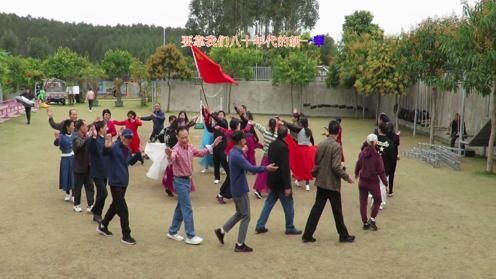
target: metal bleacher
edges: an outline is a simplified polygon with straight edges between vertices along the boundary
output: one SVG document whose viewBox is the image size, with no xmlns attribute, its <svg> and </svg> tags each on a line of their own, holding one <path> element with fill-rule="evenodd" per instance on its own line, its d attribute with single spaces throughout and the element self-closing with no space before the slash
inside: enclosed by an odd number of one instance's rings
<svg viewBox="0 0 496 279">
<path fill-rule="evenodd" d="M 403 152 L 404 156 L 411 159 L 415 159 L 423 161 L 429 164 L 435 168 L 446 166 L 458 171 L 461 170 L 461 161 L 464 155 L 462 150 L 462 155 L 458 155 L 458 148 L 451 148 L 446 146 L 424 143 L 418 143 L 418 145 L 412 149 L 408 151 Z"/>
</svg>

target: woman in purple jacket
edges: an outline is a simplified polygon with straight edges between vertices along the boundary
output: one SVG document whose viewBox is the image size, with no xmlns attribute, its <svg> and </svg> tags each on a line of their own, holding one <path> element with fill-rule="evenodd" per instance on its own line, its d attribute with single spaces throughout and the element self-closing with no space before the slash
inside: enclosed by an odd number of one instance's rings
<svg viewBox="0 0 496 279">
<path fill-rule="evenodd" d="M 383 161 L 380 154 L 377 151 L 377 145 L 378 139 L 376 134 L 370 134 L 367 138 L 366 144 L 362 149 L 355 167 L 355 177 L 360 178 L 359 181 L 360 212 L 363 224 L 363 229 L 367 230 L 371 229 L 375 231 L 378 229 L 376 225 L 376 220 L 382 200 L 379 179 L 381 180 L 383 184 L 387 187 L 388 183 L 385 173 Z M 367 210 L 368 196 L 369 192 L 372 195 L 373 199 L 371 218 L 367 220 Z"/>
</svg>

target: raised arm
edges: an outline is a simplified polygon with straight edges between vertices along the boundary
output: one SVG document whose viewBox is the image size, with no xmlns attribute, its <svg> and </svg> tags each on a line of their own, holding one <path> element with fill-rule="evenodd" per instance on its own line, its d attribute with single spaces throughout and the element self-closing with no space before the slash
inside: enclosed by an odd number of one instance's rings
<svg viewBox="0 0 496 279">
<path fill-rule="evenodd" d="M 153 116 L 151 115 L 147 116 L 143 116 L 139 118 L 143 121 L 151 121 L 153 118 Z"/>
<path fill-rule="evenodd" d="M 267 133 L 267 129 L 262 125 L 261 125 L 258 123 L 254 123 L 255 126 L 254 127 L 263 134 Z"/>
<path fill-rule="evenodd" d="M 287 122 L 285 121 L 283 121 L 283 124 L 291 131 L 297 133 L 299 133 L 303 128 Z"/>
<path fill-rule="evenodd" d="M 113 124 L 115 125 L 122 126 L 126 125 L 126 120 L 121 121 L 113 120 Z"/>
</svg>

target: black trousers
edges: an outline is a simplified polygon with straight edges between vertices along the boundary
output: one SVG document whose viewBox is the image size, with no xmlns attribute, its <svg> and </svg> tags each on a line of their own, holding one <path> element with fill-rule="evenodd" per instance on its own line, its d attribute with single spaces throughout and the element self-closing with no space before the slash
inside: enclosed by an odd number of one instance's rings
<svg viewBox="0 0 496 279">
<path fill-rule="evenodd" d="M 156 142 L 158 140 L 161 142 L 159 143 L 164 143 L 164 140 L 163 136 L 159 138 L 159 133 L 160 135 L 161 130 L 159 130 L 153 129 L 152 134 L 150 136 L 149 141 L 152 142 Z"/>
<path fill-rule="evenodd" d="M 302 238 L 309 239 L 313 236 L 326 203 L 328 199 L 331 205 L 337 231 L 341 238 L 345 238 L 349 236 L 349 234 L 345 225 L 342 210 L 341 197 L 340 192 L 335 191 L 327 190 L 317 187 L 317 191 L 316 196 L 315 203 L 312 208 L 306 224 L 304 233 Z"/>
<path fill-rule="evenodd" d="M 120 221 L 122 233 L 124 237 L 130 236 L 131 231 L 129 225 L 129 219 L 128 208 L 125 199 L 125 195 L 127 187 L 120 187 L 110 186 L 110 189 L 112 197 L 112 202 L 102 222 L 103 226 L 107 227 L 113 218 L 116 214 L 120 217 Z"/>
<path fill-rule="evenodd" d="M 92 209 L 92 213 L 95 215 L 101 216 L 105 204 L 105 200 L 108 195 L 107 187 L 107 179 L 105 178 L 93 178 L 94 183 L 96 187 L 96 197 L 94 205 Z"/>
<path fill-rule="evenodd" d="M 394 161 L 392 167 L 392 171 L 390 175 L 388 176 L 389 180 L 388 179 L 389 190 L 388 194 L 392 194 L 393 193 L 394 181 L 395 173 L 397 165 L 397 161 Z"/>
<path fill-rule="evenodd" d="M 220 190 L 219 194 L 223 196 L 225 198 L 232 198 L 230 187 L 230 173 L 226 155 L 224 149 L 214 149 L 213 153 L 214 169 L 214 175 L 216 180 L 220 180 L 220 166 L 223 166 L 222 167 L 226 173 L 226 178 L 221 187 Z"/>
<path fill-rule="evenodd" d="M 73 193 L 74 197 L 74 205 L 80 205 L 81 201 L 81 196 L 82 186 L 84 185 L 87 201 L 88 206 L 92 206 L 94 203 L 94 186 L 89 174 L 90 173 L 83 173 L 85 174 L 78 173 L 74 173 L 74 189 Z"/>
<path fill-rule="evenodd" d="M 90 110 L 92 110 L 94 100 L 88 100 L 89 111 Z"/>
<path fill-rule="evenodd" d="M 31 109 L 33 109 L 29 106 L 27 106 L 25 107 L 25 111 L 27 122 L 27 124 L 30 124 L 31 114 Z"/>
</svg>

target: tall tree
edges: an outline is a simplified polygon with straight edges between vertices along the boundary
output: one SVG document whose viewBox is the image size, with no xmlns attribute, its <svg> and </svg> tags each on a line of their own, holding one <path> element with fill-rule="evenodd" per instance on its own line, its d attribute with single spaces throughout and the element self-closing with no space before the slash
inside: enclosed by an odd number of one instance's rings
<svg viewBox="0 0 496 279">
<path fill-rule="evenodd" d="M 117 49 L 115 50 L 108 50 L 105 54 L 101 64 L 102 68 L 104 69 L 107 76 L 111 79 L 115 81 L 115 85 L 116 89 L 117 99 L 115 103 L 117 107 L 123 106 L 121 90 L 120 88 L 123 82 L 128 80 L 130 76 L 130 68 L 134 58 L 129 52 L 124 50 Z"/>
<path fill-rule="evenodd" d="M 67 82 L 72 83 L 76 83 L 80 78 L 82 69 L 85 65 L 85 59 L 79 55 L 75 52 L 67 48 L 59 48 L 56 53 L 46 59 L 43 63 L 43 68 L 45 73 L 47 77 L 61 79 Z"/>
<path fill-rule="evenodd" d="M 141 98 L 141 105 L 144 106 L 146 105 L 146 91 L 144 90 L 142 85 L 144 81 L 148 80 L 148 74 L 147 70 L 146 65 L 142 63 L 139 59 L 134 59 L 133 63 L 131 65 L 131 77 L 134 81 L 138 83 L 139 89 L 139 94 Z"/>
<path fill-rule="evenodd" d="M 296 85 L 300 91 L 300 112 L 302 108 L 302 102 L 303 87 L 306 86 L 315 79 L 317 72 L 317 68 L 316 68 L 318 59 L 314 56 L 310 55 L 306 52 L 299 50 L 292 51 L 286 59 L 280 56 L 275 58 L 272 66 L 273 70 L 273 85 L 286 84 L 290 84 L 291 103 L 293 110 L 294 106 L 293 89 Z"/>
<path fill-rule="evenodd" d="M 147 60 L 147 71 L 151 79 L 162 80 L 167 80 L 168 90 L 168 95 L 167 112 L 171 111 L 170 110 L 171 86 L 170 82 L 172 79 L 188 79 L 191 77 L 192 73 L 188 66 L 184 57 L 174 44 L 167 44 L 156 49 L 155 53 Z"/>
</svg>

